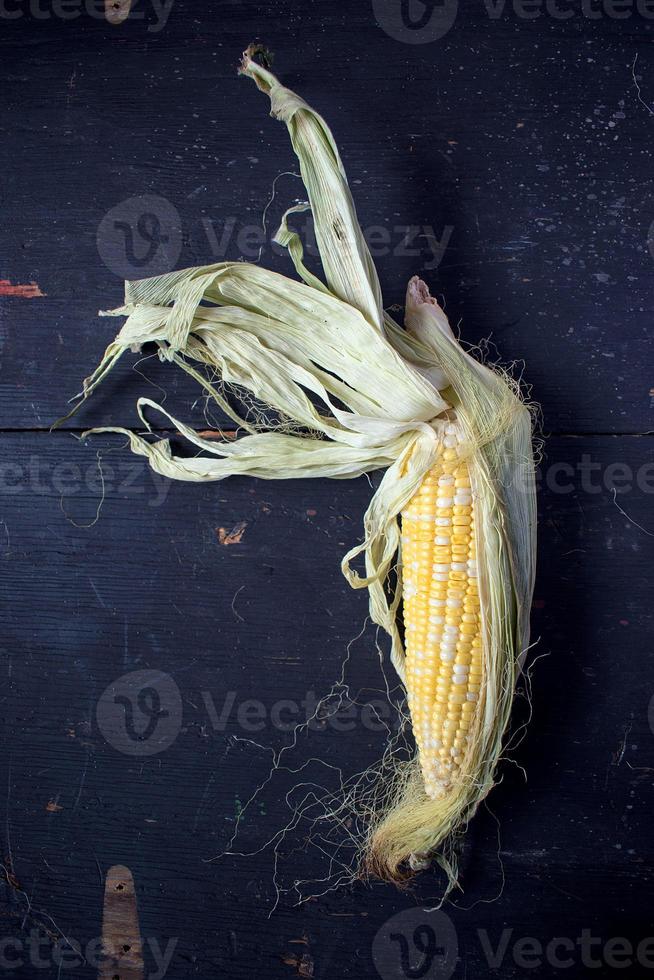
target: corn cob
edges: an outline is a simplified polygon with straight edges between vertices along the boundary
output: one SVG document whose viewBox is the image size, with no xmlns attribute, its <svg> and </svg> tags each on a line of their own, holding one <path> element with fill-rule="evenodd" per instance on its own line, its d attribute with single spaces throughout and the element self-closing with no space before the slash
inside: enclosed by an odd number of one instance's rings
<svg viewBox="0 0 654 980">
<path fill-rule="evenodd" d="M 493 786 L 519 667 L 527 647 L 535 554 L 535 494 L 530 414 L 511 379 L 478 363 L 460 347 L 443 312 L 419 278 L 409 280 L 403 330 L 383 308 L 379 282 L 355 209 L 334 139 L 324 120 L 259 62 L 264 54 L 256 45 L 245 52 L 241 71 L 271 98 L 271 113 L 287 125 L 310 202 L 288 208 L 275 239 L 287 248 L 302 283 L 244 262 L 223 262 L 126 283 L 124 305 L 110 313 L 128 318 L 83 390 L 86 399 L 125 351 L 156 342 L 161 356 L 186 370 L 246 434 L 234 440 L 205 439 L 150 399 L 139 399 L 139 415 L 146 426 L 145 409 L 156 409 L 204 455 L 176 456 L 168 440 L 152 442 L 132 430 L 109 428 L 128 437 L 133 451 L 147 458 L 155 471 L 170 478 L 199 482 L 246 474 L 257 478 L 324 477 L 347 479 L 386 469 L 364 518 L 364 539 L 344 556 L 341 568 L 352 587 L 369 589 L 371 619 L 389 635 L 391 660 L 405 684 L 418 753 L 408 761 L 391 752 L 390 767 L 373 780 L 368 772 L 361 778 L 361 809 L 368 817 L 360 845 L 360 869 L 398 884 L 435 855 L 454 886 L 457 872 L 450 843 Z M 300 236 L 288 225 L 288 217 L 311 206 L 325 282 L 305 267 Z M 280 415 L 274 430 L 233 410 L 222 385 L 248 394 Z M 396 620 L 401 590 L 390 587 L 399 546 L 401 550 L 405 632 L 404 643 Z M 354 570 L 351 562 L 364 553 L 365 576 Z"/>
<path fill-rule="evenodd" d="M 406 672 L 408 700 L 427 795 L 435 800 L 444 795 L 460 775 L 481 687 L 482 671 L 480 606 L 477 576 L 474 511 L 468 466 L 460 457 L 456 426 L 450 423 L 446 430 L 443 453 L 438 462 L 427 474 L 418 491 L 402 514 Z"/>
</svg>

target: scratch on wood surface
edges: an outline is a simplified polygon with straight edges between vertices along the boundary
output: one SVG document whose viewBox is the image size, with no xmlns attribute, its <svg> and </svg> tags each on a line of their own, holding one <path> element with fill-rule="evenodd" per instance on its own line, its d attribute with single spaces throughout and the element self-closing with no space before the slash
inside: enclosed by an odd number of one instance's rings
<svg viewBox="0 0 654 980">
<path fill-rule="evenodd" d="M 36 282 L 32 282 L 28 284 L 12 284 L 10 280 L 6 279 L 0 279 L 0 295 L 28 298 L 44 297 L 46 294 L 42 292 L 40 288 Z"/>
<path fill-rule="evenodd" d="M 634 58 L 632 66 L 632 76 L 634 84 L 636 88 L 637 96 L 638 101 L 646 108 L 650 115 L 654 115 L 654 110 L 645 100 L 642 95 L 641 87 L 637 79 L 635 72 L 638 56 L 638 52 Z"/>
<path fill-rule="evenodd" d="M 224 546 L 230 546 L 241 542 L 247 526 L 247 522 L 243 521 L 235 525 L 229 530 L 223 527 L 219 527 L 215 529 L 220 544 Z"/>
<path fill-rule="evenodd" d="M 238 597 L 245 587 L 243 584 L 235 593 L 231 605 L 232 611 L 236 619 L 241 622 L 244 622 L 244 618 L 240 615 L 236 609 L 235 604 Z"/>
</svg>

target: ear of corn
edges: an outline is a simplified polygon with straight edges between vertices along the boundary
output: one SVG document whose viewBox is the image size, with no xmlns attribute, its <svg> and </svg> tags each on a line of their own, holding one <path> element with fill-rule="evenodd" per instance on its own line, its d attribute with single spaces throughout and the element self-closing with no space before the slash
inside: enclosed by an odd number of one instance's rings
<svg viewBox="0 0 654 980">
<path fill-rule="evenodd" d="M 450 423 L 446 428 L 443 452 L 402 514 L 402 560 L 404 571 L 404 607 L 406 662 L 406 684 L 410 711 L 427 797 L 440 799 L 463 774 L 474 728 L 482 683 L 481 619 L 477 570 L 473 499 L 468 464 L 459 456 L 456 424 Z"/>
<path fill-rule="evenodd" d="M 527 646 L 535 554 L 535 500 L 530 416 L 511 380 L 473 360 L 458 344 L 441 309 L 417 277 L 408 284 L 404 329 L 382 310 L 378 280 L 359 225 L 334 140 L 323 119 L 255 60 L 248 48 L 241 70 L 271 97 L 272 113 L 287 124 L 309 196 L 326 283 L 305 267 L 300 239 L 289 227 L 290 208 L 279 231 L 303 283 L 242 263 L 219 263 L 126 284 L 125 304 L 111 314 L 128 317 L 83 391 L 87 398 L 124 352 L 154 342 L 162 355 L 193 375 L 245 433 L 237 440 L 204 439 L 150 399 L 139 400 L 139 415 L 147 429 L 146 409 L 159 412 L 204 455 L 175 456 L 169 443 L 119 428 L 159 474 L 188 481 L 219 480 L 234 474 L 277 480 L 293 476 L 352 478 L 379 468 L 385 470 L 365 515 L 363 540 L 344 556 L 342 569 L 352 587 L 369 589 L 371 619 L 390 634 L 392 661 L 406 686 L 417 751 L 412 763 L 398 766 L 394 780 L 379 786 L 362 848 L 361 868 L 395 882 L 437 853 L 453 884 L 457 872 L 447 844 L 491 789 L 508 721 L 516 676 Z M 232 387 L 275 409 L 280 419 L 273 429 L 262 419 L 235 412 L 226 396 Z M 397 622 L 403 594 L 406 650 Z M 400 555 L 397 588 L 387 583 Z M 354 570 L 355 559 L 363 555 L 365 571 Z"/>
</svg>

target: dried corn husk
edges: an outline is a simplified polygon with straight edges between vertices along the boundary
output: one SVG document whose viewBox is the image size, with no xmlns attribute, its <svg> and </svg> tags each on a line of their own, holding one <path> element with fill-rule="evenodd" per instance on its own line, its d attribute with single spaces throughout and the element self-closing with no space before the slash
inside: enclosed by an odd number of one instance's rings
<svg viewBox="0 0 654 980">
<path fill-rule="evenodd" d="M 480 580 L 485 610 L 485 686 L 482 721 L 477 732 L 471 775 L 444 801 L 427 798 L 417 762 L 400 766 L 391 784 L 380 785 L 364 842 L 362 867 L 396 882 L 446 845 L 492 787 L 521 659 L 527 649 L 535 551 L 534 481 L 530 415 L 515 386 L 505 375 L 482 365 L 461 349 L 442 310 L 417 277 L 408 286 L 404 330 L 383 311 L 377 275 L 357 219 L 345 174 L 330 130 L 318 114 L 254 59 L 254 48 L 244 53 L 242 69 L 271 98 L 272 114 L 287 124 L 310 202 L 288 210 L 276 238 L 286 245 L 302 283 L 246 263 L 224 262 L 127 283 L 124 305 L 109 314 L 127 319 L 85 387 L 84 396 L 89 396 L 125 351 L 157 343 L 161 356 L 191 373 L 246 434 L 235 440 L 204 439 L 151 399 L 140 398 L 137 411 L 146 430 L 145 409 L 157 410 L 204 455 L 176 457 L 167 440 L 156 441 L 122 428 L 92 430 L 125 433 L 134 452 L 146 457 L 153 469 L 166 477 L 191 481 L 221 480 L 235 473 L 274 480 L 297 476 L 351 478 L 379 469 L 386 470 L 364 518 L 364 539 L 345 555 L 341 569 L 353 587 L 369 589 L 371 618 L 391 636 L 391 660 L 402 679 L 404 654 L 397 619 L 401 590 L 401 567 L 393 590 L 387 580 L 401 550 L 398 518 L 441 451 L 446 423 L 456 417 L 464 432 L 479 510 Z M 305 268 L 300 237 L 288 227 L 288 214 L 311 207 L 326 283 Z M 235 386 L 276 411 L 280 420 L 272 429 L 235 413 L 225 397 L 225 386 Z M 453 882 L 457 873 L 451 858 L 441 858 Z M 363 554 L 366 573 L 356 572 L 352 562 Z"/>
</svg>

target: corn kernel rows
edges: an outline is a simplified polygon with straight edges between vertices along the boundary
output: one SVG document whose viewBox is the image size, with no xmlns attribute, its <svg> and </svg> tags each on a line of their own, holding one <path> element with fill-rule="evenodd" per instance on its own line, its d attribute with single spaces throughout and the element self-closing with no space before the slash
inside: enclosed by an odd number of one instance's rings
<svg viewBox="0 0 654 980">
<path fill-rule="evenodd" d="M 443 795 L 455 780 L 462 764 L 480 691 L 482 667 L 479 599 L 475 543 L 474 507 L 468 465 L 459 459 L 455 425 L 449 424 L 446 430 L 443 452 L 402 515 L 405 643 L 408 702 L 415 736 L 420 755 L 426 791 L 433 799 Z"/>
</svg>

